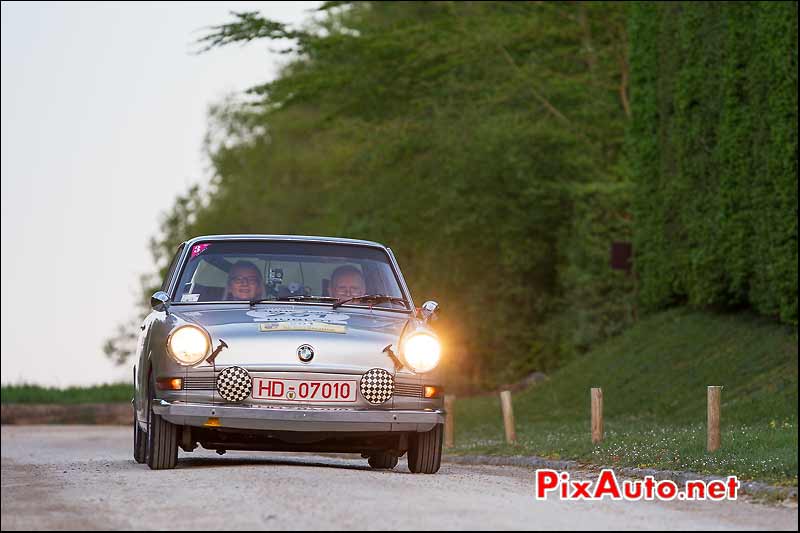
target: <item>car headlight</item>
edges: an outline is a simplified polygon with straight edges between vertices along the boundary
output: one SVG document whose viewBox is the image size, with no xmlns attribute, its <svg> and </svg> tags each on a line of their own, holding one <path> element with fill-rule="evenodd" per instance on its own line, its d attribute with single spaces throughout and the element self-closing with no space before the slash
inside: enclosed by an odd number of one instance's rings
<svg viewBox="0 0 800 533">
<path fill-rule="evenodd" d="M 431 335 L 420 333 L 412 335 L 405 343 L 403 355 L 409 366 L 416 372 L 420 373 L 429 371 L 435 368 L 438 364 L 440 359 L 441 349 L 439 341 Z"/>
<path fill-rule="evenodd" d="M 208 356 L 211 345 L 208 334 L 202 329 L 196 326 L 190 325 L 185 325 L 179 327 L 172 331 L 167 340 L 167 348 L 169 353 L 180 365 L 191 366 L 199 363 Z"/>
</svg>

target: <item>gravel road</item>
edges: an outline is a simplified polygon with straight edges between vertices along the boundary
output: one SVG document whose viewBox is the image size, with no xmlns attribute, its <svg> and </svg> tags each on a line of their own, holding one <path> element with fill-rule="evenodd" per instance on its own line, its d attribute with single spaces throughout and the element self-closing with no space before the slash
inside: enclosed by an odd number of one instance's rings
<svg viewBox="0 0 800 533">
<path fill-rule="evenodd" d="M 437 475 L 411 475 L 403 459 L 394 471 L 371 471 L 359 456 L 345 456 L 236 452 L 221 457 L 204 449 L 182 455 L 177 470 L 153 471 L 131 459 L 130 428 L 105 426 L 2 426 L 2 529 L 238 529 L 674 529 L 798 529 L 798 506 L 769 506 L 744 502 L 593 502 L 535 501 L 533 497 L 533 474 L 530 468 L 444 464 Z"/>
</svg>

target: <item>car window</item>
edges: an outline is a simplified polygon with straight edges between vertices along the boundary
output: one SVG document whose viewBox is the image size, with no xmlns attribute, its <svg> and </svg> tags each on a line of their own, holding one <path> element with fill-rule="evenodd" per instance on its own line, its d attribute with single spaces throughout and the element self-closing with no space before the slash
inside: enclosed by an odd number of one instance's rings
<svg viewBox="0 0 800 533">
<path fill-rule="evenodd" d="M 179 247 L 171 262 L 166 275 L 162 283 L 160 291 L 168 291 L 169 285 L 174 272 L 181 254 L 185 245 L 182 243 Z"/>
<path fill-rule="evenodd" d="M 299 296 L 343 299 L 371 294 L 403 298 L 398 279 L 387 255 L 382 249 L 363 246 L 323 243 L 264 241 L 210 241 L 193 245 L 184 264 L 174 300 L 181 303 L 195 303 L 224 301 L 281 300 Z M 382 301 L 372 304 L 384 308 L 407 309 L 408 305 L 402 302 Z M 368 305 L 368 303 L 355 301 L 353 305 Z"/>
</svg>

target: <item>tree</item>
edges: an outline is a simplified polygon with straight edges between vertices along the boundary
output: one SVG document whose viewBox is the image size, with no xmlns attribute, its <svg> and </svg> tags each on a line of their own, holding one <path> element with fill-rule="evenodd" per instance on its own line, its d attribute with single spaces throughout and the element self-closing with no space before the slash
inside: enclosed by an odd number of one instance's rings
<svg viewBox="0 0 800 533">
<path fill-rule="evenodd" d="M 292 39 L 295 58 L 275 80 L 252 88 L 257 104 L 226 103 L 214 109 L 208 150 L 215 174 L 208 188 L 178 200 L 153 245 L 159 261 L 181 240 L 200 233 L 246 232 L 344 235 L 386 242 L 393 248 L 415 295 L 436 297 L 447 311 L 439 327 L 450 348 L 449 369 L 462 375 L 476 375 L 484 385 L 535 369 L 548 369 L 616 328 L 607 325 L 627 321 L 626 302 L 609 303 L 602 313 L 590 309 L 609 292 L 626 293 L 630 281 L 596 265 L 597 256 L 605 256 L 610 232 L 628 233 L 624 192 L 627 181 L 619 163 L 627 115 L 625 7 L 616 3 L 565 4 L 501 2 L 337 2 L 323 4 L 321 19 L 298 30 L 250 13 L 234 13 L 232 22 L 215 27 L 200 43 L 207 49 L 260 39 Z M 577 340 L 567 315 L 607 324 L 602 327 L 585 327 Z M 577 293 L 594 295 L 583 302 L 565 302 Z"/>
</svg>

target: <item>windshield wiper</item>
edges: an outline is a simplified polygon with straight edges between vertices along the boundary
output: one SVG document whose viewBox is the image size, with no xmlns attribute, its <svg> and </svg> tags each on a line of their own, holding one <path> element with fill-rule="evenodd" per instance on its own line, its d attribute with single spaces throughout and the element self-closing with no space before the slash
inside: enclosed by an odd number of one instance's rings
<svg viewBox="0 0 800 533">
<path fill-rule="evenodd" d="M 367 295 L 357 296 L 342 300 L 339 300 L 331 306 L 335 309 L 347 303 L 354 301 L 362 301 L 360 300 L 369 301 L 374 303 L 387 302 L 407 304 L 404 298 L 395 297 L 381 294 L 371 294 Z"/>
<path fill-rule="evenodd" d="M 338 302 L 338 298 L 323 296 L 299 295 L 286 295 L 284 296 L 262 299 L 251 300 L 250 303 L 251 307 L 258 303 L 261 303 L 275 301 L 311 301 Z"/>
</svg>

